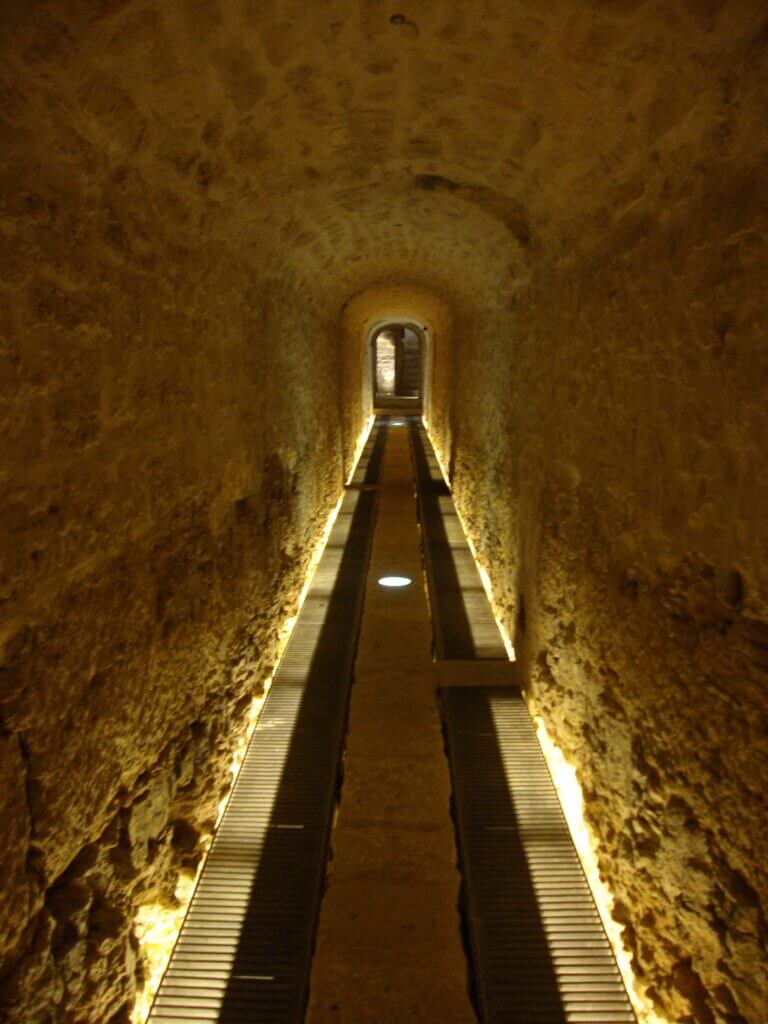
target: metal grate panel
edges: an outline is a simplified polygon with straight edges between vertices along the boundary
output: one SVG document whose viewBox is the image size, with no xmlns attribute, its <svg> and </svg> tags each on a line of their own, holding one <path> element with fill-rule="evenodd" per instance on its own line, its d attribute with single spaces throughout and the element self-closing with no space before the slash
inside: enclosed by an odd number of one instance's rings
<svg viewBox="0 0 768 1024">
<path fill-rule="evenodd" d="M 477 999 L 481 1020 L 487 1024 L 635 1024 L 635 1017 L 575 849 L 525 703 L 517 690 L 498 687 L 458 687 L 439 690 L 453 785 L 457 833 Z"/>
<path fill-rule="evenodd" d="M 189 907 L 167 970 L 153 1004 L 149 1021 L 171 1024 L 218 1021 L 227 1024 L 297 1024 L 303 1019 L 309 987 L 309 973 L 325 873 L 355 653 L 376 509 L 376 493 L 352 488 L 347 493 L 253 735 Z M 377 479 L 386 429 L 375 425 L 368 443 L 369 456 L 363 476 L 366 482 Z"/>
<path fill-rule="evenodd" d="M 485 659 L 507 660 L 507 654 L 451 496 L 442 474 L 426 431 L 418 418 L 410 418 L 409 423 L 424 556 L 437 658 L 462 660 Z"/>
<path fill-rule="evenodd" d="M 386 440 L 389 417 L 385 416 L 378 416 L 375 421 L 350 481 L 350 486 L 374 485 L 378 483 Z"/>
</svg>

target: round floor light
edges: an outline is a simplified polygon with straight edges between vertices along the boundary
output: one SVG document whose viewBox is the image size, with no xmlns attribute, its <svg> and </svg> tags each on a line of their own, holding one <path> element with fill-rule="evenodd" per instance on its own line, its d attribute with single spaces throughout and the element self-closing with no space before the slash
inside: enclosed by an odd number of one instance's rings
<svg viewBox="0 0 768 1024">
<path fill-rule="evenodd" d="M 379 585 L 390 588 L 401 588 L 409 585 L 413 582 L 410 578 L 403 576 L 396 576 L 385 576 L 378 579 Z"/>
</svg>

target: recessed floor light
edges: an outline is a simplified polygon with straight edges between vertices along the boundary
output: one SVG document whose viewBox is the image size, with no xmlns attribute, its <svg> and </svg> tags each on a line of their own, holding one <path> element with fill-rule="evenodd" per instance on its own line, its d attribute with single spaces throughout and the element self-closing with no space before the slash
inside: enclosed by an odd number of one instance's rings
<svg viewBox="0 0 768 1024">
<path fill-rule="evenodd" d="M 379 585 L 391 588 L 396 588 L 405 587 L 411 584 L 413 582 L 410 578 L 402 576 L 385 576 L 378 579 Z"/>
</svg>

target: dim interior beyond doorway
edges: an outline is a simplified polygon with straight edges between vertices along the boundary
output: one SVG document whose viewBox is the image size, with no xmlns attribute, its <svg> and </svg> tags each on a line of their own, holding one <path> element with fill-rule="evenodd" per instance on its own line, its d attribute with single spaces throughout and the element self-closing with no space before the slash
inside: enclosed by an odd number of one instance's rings
<svg viewBox="0 0 768 1024">
<path fill-rule="evenodd" d="M 373 391 L 374 404 L 378 408 L 405 407 L 418 411 L 422 408 L 423 374 L 423 342 L 421 332 L 409 325 L 391 323 L 381 327 L 372 337 Z"/>
</svg>

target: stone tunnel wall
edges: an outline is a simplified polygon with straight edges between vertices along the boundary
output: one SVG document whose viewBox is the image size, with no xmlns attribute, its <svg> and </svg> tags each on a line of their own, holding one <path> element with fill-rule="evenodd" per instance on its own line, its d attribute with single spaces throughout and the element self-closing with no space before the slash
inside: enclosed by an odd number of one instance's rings
<svg viewBox="0 0 768 1024">
<path fill-rule="evenodd" d="M 205 191 L 175 192 L 168 176 L 86 142 L 67 122 L 45 134 L 16 128 L 13 167 L 6 165 L 0 187 L 3 256 L 0 274 L 0 347 L 2 423 L 0 713 L 0 1019 L 34 1022 L 124 1020 L 139 976 L 132 927 L 137 905 L 170 896 L 179 866 L 195 862 L 201 834 L 211 827 L 243 716 L 275 658 L 278 626 L 293 609 L 310 553 L 343 483 L 337 334 L 313 312 L 308 298 L 205 230 Z M 24 124 L 25 105 L 18 97 L 16 125 Z"/>
<path fill-rule="evenodd" d="M 768 503 L 764 461 L 768 431 L 765 295 L 766 227 L 756 198 L 766 190 L 758 165 L 745 155 L 738 171 L 714 158 L 684 181 L 666 182 L 656 208 L 647 196 L 598 237 L 563 247 L 558 259 L 531 252 L 531 277 L 501 302 L 457 323 L 450 364 L 438 366 L 430 428 L 450 469 L 457 502 L 490 571 L 531 698 L 580 775 L 590 823 L 599 839 L 601 868 L 617 898 L 616 911 L 643 982 L 672 1020 L 761 1024 L 768 1012 L 766 925 L 768 890 L 765 794 L 768 783 L 768 543 L 763 512 Z"/>
</svg>

